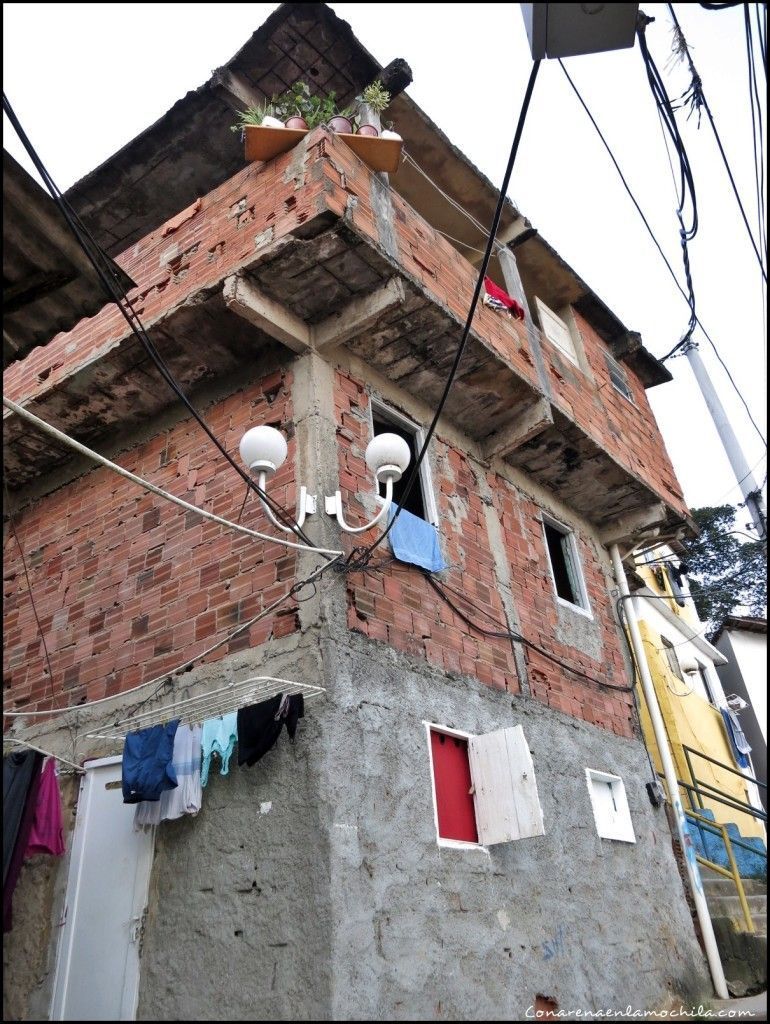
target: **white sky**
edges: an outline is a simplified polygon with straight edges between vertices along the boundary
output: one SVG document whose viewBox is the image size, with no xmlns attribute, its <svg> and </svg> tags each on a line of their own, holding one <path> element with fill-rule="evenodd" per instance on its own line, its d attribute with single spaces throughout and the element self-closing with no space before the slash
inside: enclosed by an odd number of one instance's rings
<svg viewBox="0 0 770 1024">
<path fill-rule="evenodd" d="M 180 96 L 204 83 L 213 69 L 226 63 L 277 4 L 92 4 L 4 3 L 4 91 L 59 188 L 64 189 L 106 159 L 164 113 Z M 524 214 L 655 355 L 662 356 L 679 340 L 688 320 L 687 307 L 647 235 L 606 154 L 556 62 L 545 60 L 540 70 L 509 193 Z M 379 62 L 405 57 L 415 74 L 409 94 L 492 181 L 501 180 L 531 63 L 519 4 L 331 4 Z M 766 437 L 766 353 L 762 278 L 705 116 L 699 131 L 681 116 L 680 123 L 694 171 L 701 227 L 690 249 L 698 314 L 715 342 Z M 637 45 L 620 52 L 569 59 L 568 69 L 606 136 L 676 273 L 683 280 L 672 180 Z M 742 7 L 712 13 L 691 2 L 675 6 L 756 235 L 756 207 Z M 740 501 L 739 490 L 685 358 L 668 362 L 675 381 L 647 392 L 690 506 Z M 705 339 L 700 349 L 759 484 L 766 474 L 766 451 Z M 642 4 L 657 20 L 648 29 L 649 46 L 662 71 L 670 49 L 670 20 L 664 4 Z M 688 84 L 683 70 L 665 71 L 669 95 L 679 95 Z M 14 133 L 4 123 L 6 148 L 29 168 Z"/>
</svg>

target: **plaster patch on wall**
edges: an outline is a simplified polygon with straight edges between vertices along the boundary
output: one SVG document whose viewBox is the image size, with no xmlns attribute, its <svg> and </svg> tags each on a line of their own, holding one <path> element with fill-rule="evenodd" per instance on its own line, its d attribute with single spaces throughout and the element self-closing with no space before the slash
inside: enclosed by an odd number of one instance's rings
<svg viewBox="0 0 770 1024">
<path fill-rule="evenodd" d="M 509 916 L 506 911 L 501 909 L 497 913 L 497 919 L 501 927 L 506 932 L 510 926 L 511 921 Z"/>
<path fill-rule="evenodd" d="M 270 813 L 272 809 L 272 801 L 260 802 L 260 814 L 263 815 Z"/>
</svg>

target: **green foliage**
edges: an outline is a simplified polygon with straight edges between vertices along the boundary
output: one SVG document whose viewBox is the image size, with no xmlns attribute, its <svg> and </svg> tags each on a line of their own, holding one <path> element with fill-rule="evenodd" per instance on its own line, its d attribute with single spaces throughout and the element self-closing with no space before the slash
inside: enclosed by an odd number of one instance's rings
<svg viewBox="0 0 770 1024">
<path fill-rule="evenodd" d="M 686 552 L 682 560 L 687 564 L 690 590 L 700 618 L 709 624 L 712 636 L 726 617 L 739 608 L 753 616 L 766 616 L 767 592 L 767 555 L 765 542 L 746 540 L 734 534 L 736 509 L 729 505 L 706 507 L 693 510 L 692 514 L 701 531 L 699 537 L 685 543 Z"/>
<path fill-rule="evenodd" d="M 375 81 L 366 87 L 357 99 L 370 107 L 373 112 L 380 115 L 389 105 L 391 101 L 391 94 L 384 88 L 380 82 Z"/>
<path fill-rule="evenodd" d="M 272 102 L 268 102 L 256 107 L 249 107 L 245 110 L 238 113 L 238 122 L 230 127 L 232 131 L 241 131 L 248 125 L 261 125 L 265 116 L 277 116 L 274 111 Z"/>
</svg>

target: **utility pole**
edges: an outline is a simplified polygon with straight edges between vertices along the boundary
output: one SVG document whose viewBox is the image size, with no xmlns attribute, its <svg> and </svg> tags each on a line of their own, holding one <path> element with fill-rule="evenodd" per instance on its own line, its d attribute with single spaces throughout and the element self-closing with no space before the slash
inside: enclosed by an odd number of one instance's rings
<svg viewBox="0 0 770 1024">
<path fill-rule="evenodd" d="M 767 517 L 765 504 L 759 487 L 745 457 L 699 352 L 697 343 L 689 340 L 682 350 L 688 359 L 741 490 L 755 530 L 760 540 L 767 538 Z"/>
</svg>

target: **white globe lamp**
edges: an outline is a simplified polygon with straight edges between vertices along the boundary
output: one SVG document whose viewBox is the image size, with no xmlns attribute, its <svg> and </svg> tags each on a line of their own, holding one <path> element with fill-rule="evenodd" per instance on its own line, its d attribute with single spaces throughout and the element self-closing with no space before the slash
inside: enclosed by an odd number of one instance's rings
<svg viewBox="0 0 770 1024">
<path fill-rule="evenodd" d="M 407 442 L 401 437 L 393 433 L 383 433 L 374 437 L 367 446 L 365 453 L 365 461 L 377 480 L 385 480 L 389 478 L 394 482 L 399 481 L 411 461 L 411 453 Z"/>
<path fill-rule="evenodd" d="M 263 473 L 267 476 L 271 476 L 286 460 L 288 449 L 286 440 L 278 430 L 270 426 L 262 425 L 249 429 L 243 436 L 240 443 L 240 451 L 241 457 L 251 472 L 256 474 Z"/>
</svg>

